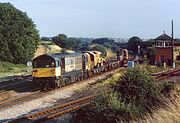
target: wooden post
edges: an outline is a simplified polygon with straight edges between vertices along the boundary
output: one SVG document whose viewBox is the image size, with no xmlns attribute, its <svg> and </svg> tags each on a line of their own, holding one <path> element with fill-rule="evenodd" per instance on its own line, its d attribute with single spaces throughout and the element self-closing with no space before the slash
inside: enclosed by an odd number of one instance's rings
<svg viewBox="0 0 180 123">
<path fill-rule="evenodd" d="M 172 65 L 173 67 L 174 59 L 174 29 L 173 25 L 174 27 L 173 23 L 173 19 L 172 21 L 172 42 L 171 40 L 172 46 Z"/>
</svg>

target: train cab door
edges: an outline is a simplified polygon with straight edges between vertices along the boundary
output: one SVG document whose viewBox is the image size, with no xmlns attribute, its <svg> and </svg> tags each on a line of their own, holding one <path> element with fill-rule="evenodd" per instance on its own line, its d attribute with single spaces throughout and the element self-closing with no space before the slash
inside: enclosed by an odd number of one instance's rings
<svg viewBox="0 0 180 123">
<path fill-rule="evenodd" d="M 56 73 L 56 77 L 62 76 L 61 75 L 61 68 L 60 61 L 56 60 L 56 71 L 55 69 Z"/>
</svg>

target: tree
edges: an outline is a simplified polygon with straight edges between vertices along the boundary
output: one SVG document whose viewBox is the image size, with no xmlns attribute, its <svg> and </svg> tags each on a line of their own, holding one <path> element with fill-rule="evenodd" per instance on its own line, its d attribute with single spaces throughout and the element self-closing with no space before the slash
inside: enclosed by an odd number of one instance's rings
<svg viewBox="0 0 180 123">
<path fill-rule="evenodd" d="M 98 51 L 102 53 L 102 57 L 106 57 L 107 56 L 107 52 L 105 47 L 97 44 L 97 45 L 94 46 L 89 49 L 92 50 Z"/>
<path fill-rule="evenodd" d="M 110 49 L 111 49 L 114 44 L 115 46 L 115 41 L 111 39 L 105 38 L 99 38 L 95 39 L 91 42 L 93 43 L 102 45 Z"/>
<path fill-rule="evenodd" d="M 82 43 L 79 39 L 73 38 L 69 38 L 64 34 L 59 34 L 59 35 L 52 37 L 52 41 L 57 45 L 63 48 L 74 50 L 80 49 L 82 47 Z"/>
<path fill-rule="evenodd" d="M 149 64 L 150 64 L 154 65 L 155 63 L 155 57 L 156 51 L 155 50 L 155 46 L 153 47 L 148 47 L 147 50 L 147 58 L 149 62 Z"/>
<path fill-rule="evenodd" d="M 42 37 L 41 40 L 44 41 L 50 41 L 52 40 L 48 37 Z"/>
<path fill-rule="evenodd" d="M 127 45 L 127 49 L 134 52 L 134 53 L 138 53 L 138 45 L 141 46 L 142 45 L 142 41 L 139 37 L 135 36 L 131 38 L 130 38 Z"/>
<path fill-rule="evenodd" d="M 0 3 L 0 59 L 14 63 L 25 63 L 33 58 L 35 50 L 36 50 L 38 43 L 39 39 L 39 35 L 35 25 L 32 21 L 27 15 L 27 14 L 17 9 L 12 5 L 9 3 Z"/>
</svg>

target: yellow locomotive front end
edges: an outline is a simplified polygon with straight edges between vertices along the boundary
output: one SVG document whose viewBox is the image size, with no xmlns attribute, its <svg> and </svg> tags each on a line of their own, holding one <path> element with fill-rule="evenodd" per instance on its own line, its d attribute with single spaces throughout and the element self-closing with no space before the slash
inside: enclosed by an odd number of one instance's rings
<svg viewBox="0 0 180 123">
<path fill-rule="evenodd" d="M 45 77 L 55 77 L 56 76 L 55 69 L 56 68 L 34 68 L 32 73 L 32 77 L 38 78 Z"/>
<path fill-rule="evenodd" d="M 32 76 L 35 83 L 37 83 L 38 87 L 39 85 L 42 90 L 42 88 L 57 87 L 55 86 L 59 83 L 56 82 L 60 82 L 57 80 L 60 80 L 61 76 L 61 71 L 59 59 L 53 57 L 48 55 L 42 55 L 38 57 L 33 60 L 33 65 Z"/>
</svg>

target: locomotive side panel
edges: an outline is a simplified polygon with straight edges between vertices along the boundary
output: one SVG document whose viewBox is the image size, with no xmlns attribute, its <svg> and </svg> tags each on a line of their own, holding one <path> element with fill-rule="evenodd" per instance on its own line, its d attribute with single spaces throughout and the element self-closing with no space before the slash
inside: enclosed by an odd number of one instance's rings
<svg viewBox="0 0 180 123">
<path fill-rule="evenodd" d="M 78 70 L 82 70 L 83 69 L 82 66 L 82 54 L 80 54 L 80 55 L 72 57 L 67 57 L 63 58 L 65 59 L 65 64 L 63 64 L 65 69 L 65 71 L 63 72 L 66 72 L 64 73 Z"/>
</svg>

